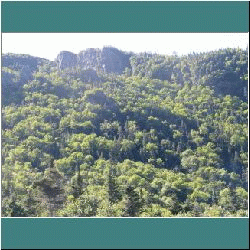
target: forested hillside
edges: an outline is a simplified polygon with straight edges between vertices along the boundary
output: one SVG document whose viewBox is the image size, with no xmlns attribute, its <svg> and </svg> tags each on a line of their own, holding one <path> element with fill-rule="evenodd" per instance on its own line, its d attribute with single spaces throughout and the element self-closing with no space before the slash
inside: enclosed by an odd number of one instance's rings
<svg viewBox="0 0 250 250">
<path fill-rule="evenodd" d="M 112 47 L 106 47 L 102 49 L 88 49 L 77 54 L 65 51 L 61 52 L 54 62 L 26 55 L 6 54 L 2 55 L 2 216 L 15 217 L 48 217 L 52 216 L 75 217 L 236 217 L 248 216 L 248 76 L 248 51 L 240 49 L 223 49 L 206 53 L 194 54 L 183 56 L 144 53 L 140 54 L 124 52 Z"/>
</svg>

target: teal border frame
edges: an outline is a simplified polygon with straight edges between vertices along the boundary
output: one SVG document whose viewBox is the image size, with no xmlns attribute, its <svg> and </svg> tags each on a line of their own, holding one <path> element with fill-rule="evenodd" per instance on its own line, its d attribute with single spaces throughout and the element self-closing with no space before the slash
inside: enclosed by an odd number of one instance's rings
<svg viewBox="0 0 250 250">
<path fill-rule="evenodd" d="M 1 218 L 2 234 L 1 232 L 2 249 L 109 249 L 119 248 L 119 249 L 244 249 L 249 249 L 249 218 L 243 218 L 104 218 Z M 249 32 L 249 5 L 247 1 L 221 2 L 114 2 L 15 2 L 2 1 L 1 6 L 1 24 L 2 32 L 89 32 L 204 32 Z"/>
<path fill-rule="evenodd" d="M 3 1 L 1 5 L 2 9 L 2 32 L 248 32 L 249 28 L 248 20 L 249 14 L 249 7 L 248 2 L 234 1 L 212 1 L 214 2 L 200 1 L 191 2 L 185 1 L 151 1 L 147 2 L 133 1 L 98 1 L 70 2 L 66 1 L 60 2 L 55 1 L 45 2 L 34 2 L 30 1 L 14 2 Z"/>
<path fill-rule="evenodd" d="M 235 218 L 225 219 L 220 218 L 216 219 L 180 218 L 173 219 L 161 218 L 96 218 L 82 218 L 56 219 L 34 218 L 26 219 L 6 218 L 2 220 L 2 245 L 3 249 L 20 249 L 24 248 L 31 249 L 128 249 L 248 249 L 248 220 Z"/>
</svg>

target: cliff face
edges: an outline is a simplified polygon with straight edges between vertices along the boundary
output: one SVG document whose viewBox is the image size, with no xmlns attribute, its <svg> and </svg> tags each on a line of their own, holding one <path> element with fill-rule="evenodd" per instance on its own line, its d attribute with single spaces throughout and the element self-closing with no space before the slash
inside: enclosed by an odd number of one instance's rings
<svg viewBox="0 0 250 250">
<path fill-rule="evenodd" d="M 104 64 L 104 70 L 109 73 L 113 72 L 116 73 L 120 74 L 124 71 L 126 67 L 131 67 L 129 61 L 130 55 L 122 52 L 117 49 L 113 48 L 103 48 L 101 55 L 102 61 L 103 66 Z"/>
<path fill-rule="evenodd" d="M 66 68 L 75 66 L 77 63 L 77 55 L 74 54 L 74 53 L 67 51 L 64 51 L 60 52 L 56 59 L 56 61 L 58 68 L 59 69 L 61 70 Z"/>
<path fill-rule="evenodd" d="M 101 69 L 102 65 L 101 64 L 101 51 L 100 49 L 96 49 L 90 48 L 80 52 L 77 56 L 77 64 L 81 66 L 81 68 L 88 69 L 92 69 L 97 71 Z"/>
<path fill-rule="evenodd" d="M 73 67 L 78 65 L 82 68 L 87 69 L 92 69 L 97 71 L 101 71 L 109 73 L 115 73 L 120 74 L 124 71 L 126 67 L 131 67 L 129 61 L 131 54 L 125 53 L 115 48 L 109 47 L 104 47 L 102 50 L 98 49 L 94 49 L 92 48 L 82 51 L 77 55 L 73 53 L 66 51 L 62 51 L 57 57 L 56 62 L 59 69 L 62 70 L 69 67 Z"/>
</svg>

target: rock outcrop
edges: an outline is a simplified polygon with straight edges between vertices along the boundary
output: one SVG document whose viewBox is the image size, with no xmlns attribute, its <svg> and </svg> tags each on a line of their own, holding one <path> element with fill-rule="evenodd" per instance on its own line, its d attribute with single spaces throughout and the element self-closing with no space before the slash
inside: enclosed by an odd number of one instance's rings
<svg viewBox="0 0 250 250">
<path fill-rule="evenodd" d="M 56 61 L 57 65 L 60 70 L 70 67 L 80 66 L 80 67 L 85 70 L 92 69 L 90 70 L 100 71 L 108 73 L 122 74 L 126 67 L 130 68 L 130 58 L 131 54 L 123 52 L 115 48 L 111 47 L 105 47 L 102 49 L 98 49 L 90 48 L 82 51 L 77 55 L 71 52 L 66 51 L 62 51 L 57 57 Z"/>
<path fill-rule="evenodd" d="M 115 48 L 109 47 L 104 47 L 101 53 L 101 62 L 106 72 L 111 73 L 111 72 L 120 74 L 124 71 L 126 67 L 130 67 L 130 60 L 129 62 L 130 55 L 128 54 L 126 54 L 119 50 Z"/>
<path fill-rule="evenodd" d="M 56 59 L 57 66 L 59 70 L 62 70 L 66 68 L 75 66 L 77 63 L 77 55 L 71 52 L 67 51 L 64 51 L 60 52 Z"/>
<path fill-rule="evenodd" d="M 96 70 L 94 71 L 102 70 L 101 61 L 101 50 L 99 49 L 90 48 L 80 52 L 77 56 L 77 64 L 81 66 L 81 68 L 86 69 L 86 70 L 89 69 Z"/>
</svg>

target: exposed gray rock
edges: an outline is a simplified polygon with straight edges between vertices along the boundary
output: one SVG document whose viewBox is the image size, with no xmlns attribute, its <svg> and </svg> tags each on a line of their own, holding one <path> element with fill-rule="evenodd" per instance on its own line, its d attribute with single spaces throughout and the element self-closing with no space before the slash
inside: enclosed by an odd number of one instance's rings
<svg viewBox="0 0 250 250">
<path fill-rule="evenodd" d="M 109 47 L 104 47 L 101 53 L 101 62 L 105 71 L 109 73 L 111 73 L 111 72 L 120 74 L 124 71 L 126 67 L 130 67 L 130 63 L 129 61 L 130 55 L 123 52 L 115 48 Z"/>
<path fill-rule="evenodd" d="M 60 55 L 58 55 L 56 60 L 58 69 L 62 70 L 66 68 L 75 66 L 77 63 L 77 55 L 71 52 L 67 51 L 63 51 L 58 54 Z"/>
<path fill-rule="evenodd" d="M 100 71 L 108 73 L 114 73 L 121 74 L 127 68 L 131 68 L 129 59 L 132 54 L 125 53 L 115 48 L 111 47 L 104 47 L 101 51 L 101 49 L 90 48 L 80 52 L 78 55 L 67 51 L 62 51 L 57 57 L 56 61 L 59 69 L 61 70 L 69 67 L 80 66 L 82 69 L 87 70 L 92 69 L 90 70 Z"/>
<path fill-rule="evenodd" d="M 87 69 L 91 69 L 97 71 L 102 70 L 101 63 L 101 50 L 99 49 L 90 48 L 80 52 L 77 57 L 77 62 L 81 67 L 82 68 Z"/>
</svg>

